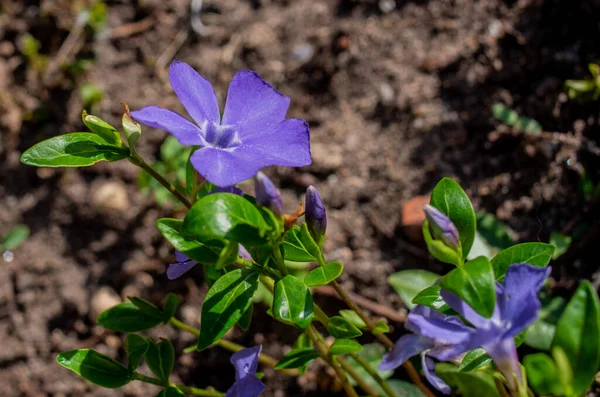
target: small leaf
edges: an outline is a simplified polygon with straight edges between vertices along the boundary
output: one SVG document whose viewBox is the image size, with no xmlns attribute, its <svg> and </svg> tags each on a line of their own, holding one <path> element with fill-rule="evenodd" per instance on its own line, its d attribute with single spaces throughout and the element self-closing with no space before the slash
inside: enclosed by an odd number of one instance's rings
<svg viewBox="0 0 600 397">
<path fill-rule="evenodd" d="M 346 320 L 356 327 L 360 329 L 368 329 L 367 325 L 355 311 L 346 309 L 344 309 L 339 311 L 340 315 Z"/>
<path fill-rule="evenodd" d="M 449 178 L 445 177 L 436 185 L 431 195 L 431 205 L 438 209 L 451 219 L 458 230 L 460 238 L 463 258 L 466 258 L 472 246 L 476 230 L 476 220 L 474 211 L 471 203 L 468 197 L 464 191 L 456 182 Z"/>
<path fill-rule="evenodd" d="M 501 250 L 508 248 L 515 244 L 515 233 L 506 223 L 499 221 L 492 213 L 476 213 L 477 227 L 477 232 L 481 234 L 486 243 L 492 247 Z"/>
<path fill-rule="evenodd" d="M 275 318 L 280 321 L 289 324 L 296 325 L 302 329 L 308 328 L 314 316 L 312 295 L 304 283 L 292 275 L 288 275 L 275 283 L 273 307 L 273 313 Z"/>
<path fill-rule="evenodd" d="M 550 244 L 555 246 L 555 250 L 552 259 L 555 260 L 561 256 L 567 251 L 571 244 L 572 240 L 571 236 L 567 236 L 557 232 L 552 231 L 550 238 Z"/>
<path fill-rule="evenodd" d="M 161 312 L 161 317 L 156 317 L 150 316 L 142 311 L 131 302 L 124 302 L 101 313 L 96 320 L 97 324 L 103 327 L 114 331 L 126 333 L 143 331 L 155 327 L 163 322 L 162 314 Z"/>
<path fill-rule="evenodd" d="M 125 348 L 128 359 L 128 367 L 131 372 L 135 371 L 139 366 L 141 360 L 147 351 L 149 344 L 144 338 L 136 334 L 128 334 L 126 338 L 125 344 Z"/>
<path fill-rule="evenodd" d="M 343 270 L 343 264 L 337 261 L 333 261 L 328 263 L 323 266 L 319 266 L 308 273 L 303 282 L 309 287 L 315 287 L 319 286 L 326 285 L 338 278 L 342 274 Z"/>
<path fill-rule="evenodd" d="M 248 330 L 251 324 L 253 312 L 253 305 L 250 305 L 246 311 L 243 314 L 238 322 L 239 327 L 244 331 Z"/>
<path fill-rule="evenodd" d="M 58 355 L 57 362 L 62 366 L 76 373 L 90 382 L 103 387 L 112 389 L 122 387 L 131 381 L 131 375 L 129 369 L 111 358 L 89 349 L 82 349 L 64 352 Z"/>
<path fill-rule="evenodd" d="M 174 365 L 174 350 L 173 346 L 169 340 L 161 338 L 161 342 L 157 344 L 152 338 L 147 338 L 148 345 L 148 349 L 144 357 L 145 361 L 152 373 L 162 380 L 168 381 Z"/>
<path fill-rule="evenodd" d="M 300 227 L 294 225 L 285 235 L 284 241 L 282 245 L 284 250 L 286 260 L 298 262 L 309 262 L 317 260 L 308 250 L 303 241 L 300 231 Z"/>
<path fill-rule="evenodd" d="M 88 115 L 84 109 L 82 115 L 82 119 L 85 125 L 92 131 L 97 134 L 109 144 L 116 146 L 122 146 L 121 137 L 119 132 L 112 126 L 103 120 L 96 116 Z"/>
<path fill-rule="evenodd" d="M 390 331 L 388 324 L 384 321 L 382 320 L 376 321 L 375 328 L 371 331 L 373 335 L 381 334 L 386 333 Z"/>
<path fill-rule="evenodd" d="M 127 298 L 139 309 L 146 314 L 152 317 L 159 318 L 164 318 L 163 312 L 157 307 L 153 304 L 141 298 L 131 296 Z"/>
<path fill-rule="evenodd" d="M 76 167 L 92 165 L 100 161 L 115 161 L 127 158 L 129 153 L 126 149 L 113 146 L 109 144 L 99 136 L 93 133 L 75 132 L 54 137 L 39 143 L 35 145 L 23 153 L 21 157 L 21 162 L 27 165 L 42 167 Z"/>
<path fill-rule="evenodd" d="M 476 348 L 476 349 L 469 351 L 463 358 L 459 367 L 459 372 L 467 372 L 476 370 L 489 365 L 492 361 L 488 354 L 481 348 Z"/>
<path fill-rule="evenodd" d="M 275 365 L 274 369 L 288 369 L 299 368 L 303 367 L 319 356 L 319 353 L 315 349 L 309 348 L 296 348 L 288 353 Z"/>
<path fill-rule="evenodd" d="M 401 298 L 407 307 L 410 309 L 416 306 L 412 302 L 415 297 L 423 290 L 433 285 L 440 276 L 432 272 L 419 269 L 413 269 L 409 270 L 404 270 L 394 273 L 388 277 L 387 281 Z"/>
<path fill-rule="evenodd" d="M 308 225 L 305 221 L 300 228 L 300 238 L 303 244 L 306 248 L 310 255 L 311 255 L 315 258 L 319 258 L 323 256 L 322 251 L 319 245 L 315 241 L 308 228 Z"/>
<path fill-rule="evenodd" d="M 461 396 L 468 397 L 501 397 L 497 389 L 492 375 L 486 372 L 481 371 L 459 372 L 458 368 L 452 364 L 446 363 L 438 363 L 435 367 L 435 373 L 449 385 L 455 388 L 460 392 Z"/>
<path fill-rule="evenodd" d="M 496 303 L 495 281 L 491 263 L 486 257 L 479 257 L 467 262 L 464 266 L 456 268 L 441 278 L 439 284 L 441 288 L 452 292 L 469 305 L 478 313 L 487 318 L 491 317 L 494 311 Z"/>
<path fill-rule="evenodd" d="M 330 318 L 330 319 L 326 327 L 329 333 L 336 338 L 345 339 L 349 339 L 358 337 L 362 335 L 362 333 L 360 330 L 347 320 L 340 316 L 334 316 Z"/>
<path fill-rule="evenodd" d="M 572 388 L 575 395 L 582 395 L 590 386 L 600 365 L 600 304 L 597 293 L 589 281 L 583 281 L 566 307 L 558 323 L 552 346 L 562 348 L 570 363 L 573 373 Z"/>
<path fill-rule="evenodd" d="M 523 360 L 523 364 L 526 369 L 527 377 L 531 387 L 538 395 L 548 395 L 557 396 L 564 395 L 560 381 L 560 377 L 555 364 L 551 357 L 544 353 L 528 354 Z"/>
<path fill-rule="evenodd" d="M 433 285 L 430 287 L 426 288 L 414 297 L 412 301 L 413 306 L 416 305 L 421 305 L 429 307 L 441 312 L 447 314 L 453 310 L 449 306 L 443 299 L 440 295 L 441 287 L 438 285 Z"/>
<path fill-rule="evenodd" d="M 0 246 L 2 251 L 10 251 L 15 249 L 25 241 L 29 237 L 30 233 L 30 229 L 25 225 L 21 224 L 13 227 L 5 234 L 3 238 Z"/>
<path fill-rule="evenodd" d="M 347 354 L 355 352 L 360 350 L 363 348 L 361 344 L 351 339 L 338 339 L 329 347 L 330 354 L 334 355 Z"/>
<path fill-rule="evenodd" d="M 182 391 L 175 387 L 171 386 L 169 386 L 158 393 L 155 397 L 185 397 L 185 395 Z"/>
<path fill-rule="evenodd" d="M 506 249 L 497 254 L 491 261 L 494 270 L 495 278 L 499 281 L 503 280 L 505 273 L 510 265 L 520 263 L 525 263 L 540 267 L 546 266 L 550 261 L 555 249 L 553 245 L 542 243 L 521 243 Z"/>
<path fill-rule="evenodd" d="M 170 319 L 174 316 L 178 308 L 181 303 L 181 299 L 177 295 L 173 293 L 169 293 L 166 298 L 163 314 L 164 323 L 168 323 Z"/>
<path fill-rule="evenodd" d="M 225 242 L 218 240 L 210 240 L 205 243 L 195 240 L 182 234 L 183 221 L 169 218 L 161 218 L 156 223 L 157 227 L 165 239 L 166 239 L 172 244 L 174 248 L 190 258 L 200 263 L 207 264 L 215 264 L 219 259 L 219 255 L 225 246 Z"/>
<path fill-rule="evenodd" d="M 270 228 L 263 218 L 260 211 L 246 199 L 235 194 L 227 193 L 215 193 L 204 197 L 197 201 L 188 212 L 183 222 L 183 232 L 189 234 L 202 241 L 213 239 L 220 239 L 231 240 L 242 244 L 259 245 L 267 241 L 266 233 Z"/>
<path fill-rule="evenodd" d="M 205 298 L 202 308 L 200 335 L 198 341 L 198 350 L 202 350 L 211 345 L 220 338 L 232 327 L 238 322 L 244 313 L 252 303 L 253 298 L 259 284 L 259 273 L 245 269 L 236 269 L 218 279 L 209 290 Z"/>
<path fill-rule="evenodd" d="M 507 125 L 512 126 L 516 124 L 519 120 L 519 116 L 517 112 L 509 108 L 505 105 L 501 103 L 496 103 L 492 105 L 492 113 L 495 119 Z"/>
</svg>

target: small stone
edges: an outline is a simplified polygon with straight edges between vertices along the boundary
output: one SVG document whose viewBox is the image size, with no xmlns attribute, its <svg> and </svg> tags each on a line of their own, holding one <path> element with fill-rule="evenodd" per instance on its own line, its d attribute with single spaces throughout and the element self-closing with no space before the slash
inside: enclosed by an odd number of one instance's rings
<svg viewBox="0 0 600 397">
<path fill-rule="evenodd" d="M 96 207 L 105 209 L 123 211 L 127 210 L 129 208 L 130 204 L 126 187 L 122 182 L 112 181 L 103 184 L 93 191 L 92 196 L 92 202 Z"/>
<path fill-rule="evenodd" d="M 121 345 L 121 341 L 119 337 L 115 335 L 108 335 L 105 339 L 105 343 L 109 346 L 115 349 L 118 349 Z"/>
<path fill-rule="evenodd" d="M 395 0 L 380 0 L 379 3 L 379 7 L 381 11 L 385 14 L 392 12 L 396 8 L 396 4 Z"/>
<path fill-rule="evenodd" d="M 111 287 L 104 286 L 97 290 L 93 297 L 91 301 L 91 306 L 90 317 L 94 320 L 101 313 L 108 309 L 121 303 L 119 296 Z"/>
<path fill-rule="evenodd" d="M 392 104 L 394 100 L 395 97 L 395 93 L 392 87 L 387 83 L 381 83 L 379 87 L 379 93 L 380 99 L 382 104 L 388 106 Z"/>
<path fill-rule="evenodd" d="M 416 243 L 423 243 L 422 224 L 425 219 L 425 214 L 423 210 L 424 206 L 429 203 L 430 199 L 429 195 L 422 196 L 417 196 L 407 201 L 402 207 L 401 222 L 401 227 L 404 234 L 412 241 Z"/>
<path fill-rule="evenodd" d="M 318 172 L 327 172 L 334 171 L 341 167 L 343 163 L 343 155 L 342 148 L 336 145 L 316 143 L 311 145 L 311 150 L 313 163 L 310 168 Z"/>
</svg>

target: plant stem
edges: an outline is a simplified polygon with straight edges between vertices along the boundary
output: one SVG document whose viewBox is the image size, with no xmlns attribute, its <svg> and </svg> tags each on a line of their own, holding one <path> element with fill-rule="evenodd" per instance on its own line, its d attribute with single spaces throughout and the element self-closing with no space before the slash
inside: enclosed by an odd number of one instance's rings
<svg viewBox="0 0 600 397">
<path fill-rule="evenodd" d="M 283 276 L 287 275 L 288 273 L 283 256 L 282 256 L 278 245 L 273 245 L 272 247 L 272 251 L 274 259 L 278 266 L 279 270 Z"/>
<path fill-rule="evenodd" d="M 133 375 L 133 379 L 143 382 L 163 387 L 173 386 L 179 389 L 185 393 L 195 396 L 214 397 L 223 397 L 225 394 L 214 390 L 209 390 L 196 388 L 183 385 L 173 385 L 169 382 L 146 376 L 136 371 Z"/>
<path fill-rule="evenodd" d="M 369 385 L 366 382 L 361 376 L 346 360 L 339 356 L 337 356 L 336 359 L 340 365 L 357 383 L 366 393 L 373 397 L 378 397 L 379 393 Z M 393 394 L 389 397 L 395 397 Z"/>
<path fill-rule="evenodd" d="M 136 152 L 132 151 L 130 155 L 129 159 L 131 163 L 140 167 L 156 180 L 160 183 L 180 201 L 188 208 L 191 208 L 192 204 L 187 197 L 186 197 L 161 175 L 156 172 L 150 165 L 146 163 L 142 157 Z"/>
<path fill-rule="evenodd" d="M 355 353 L 349 353 L 350 358 L 351 357 L 364 368 L 367 372 L 384 390 L 389 397 L 396 397 L 396 393 L 392 390 L 388 383 L 380 376 L 364 358 L 359 355 Z"/>
</svg>

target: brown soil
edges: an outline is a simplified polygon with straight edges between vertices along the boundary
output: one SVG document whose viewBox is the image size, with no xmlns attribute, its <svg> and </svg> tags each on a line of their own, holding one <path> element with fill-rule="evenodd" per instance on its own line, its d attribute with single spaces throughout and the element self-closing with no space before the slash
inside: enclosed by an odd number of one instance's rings
<svg viewBox="0 0 600 397">
<path fill-rule="evenodd" d="M 428 193 L 441 176 L 455 177 L 470 194 L 477 209 L 494 213 L 516 231 L 520 240 L 547 240 L 551 230 L 571 230 L 583 221 L 598 220 L 598 212 L 578 193 L 579 173 L 584 166 L 598 180 L 598 157 L 551 139 L 533 139 L 503 134 L 491 114 L 491 105 L 499 101 L 540 122 L 546 129 L 598 141 L 598 104 L 568 101 L 563 88 L 564 79 L 588 77 L 587 63 L 599 58 L 597 43 L 600 2 L 563 0 L 414 0 L 334 0 L 330 1 L 242 0 L 205 1 L 201 13 L 205 36 L 189 30 L 189 1 L 109 1 L 108 31 L 97 37 L 85 29 L 71 52 L 93 61 L 83 73 L 40 70 L 22 54 L 19 45 L 27 31 L 41 42 L 41 52 L 52 64 L 75 21 L 77 6 L 68 1 L 40 2 L 22 0 L 0 4 L 0 236 L 15 224 L 26 223 L 33 234 L 16 252 L 12 263 L 0 262 L 0 396 L 146 396 L 158 392 L 153 386 L 136 383 L 115 391 L 92 386 L 55 364 L 57 352 L 89 346 L 111 356 L 122 358 L 122 338 L 94 326 L 94 315 L 112 302 L 110 292 L 123 298 L 134 294 L 158 303 L 169 291 L 181 295 L 185 303 L 179 314 L 195 325 L 206 288 L 199 273 L 169 283 L 164 267 L 174 257 L 154 226 L 155 219 L 174 214 L 139 193 L 135 181 L 138 170 L 128 163 L 102 164 L 79 170 L 34 169 L 19 164 L 19 154 L 36 142 L 61 133 L 82 130 L 80 87 L 89 81 L 105 90 L 93 113 L 118 126 L 124 100 L 133 109 L 152 104 L 184 111 L 169 87 L 165 71 L 172 58 L 187 62 L 214 83 L 221 100 L 234 73 L 242 67 L 255 70 L 293 100 L 288 116 L 305 118 L 311 125 L 314 165 L 300 169 L 268 170 L 282 188 L 287 208 L 292 212 L 309 184 L 317 185 L 329 209 L 327 257 L 345 262 L 344 287 L 399 310 L 403 306 L 386 282 L 387 275 L 402 268 L 426 268 L 440 272 L 447 271 L 402 235 L 400 214 L 403 204 L 412 197 Z M 216 348 L 178 358 L 173 379 L 192 385 L 226 390 L 234 378 L 228 353 Z M 297 334 L 272 321 L 262 310 L 257 310 L 250 333 L 233 332 L 232 338 L 243 344 L 263 343 L 266 352 L 280 358 Z M 576 279 L 593 277 L 597 264 L 585 258 L 599 234 L 592 229 L 553 270 L 559 286 L 570 289 Z M 267 396 L 326 395 L 312 374 L 296 380 L 266 369 Z M 146 129 L 140 143 L 142 155 L 153 159 L 166 133 Z M 193 343 L 192 337 L 164 326 L 151 334 L 173 338 L 178 351 Z M 342 307 L 334 298 L 316 297 L 331 313 Z"/>
</svg>

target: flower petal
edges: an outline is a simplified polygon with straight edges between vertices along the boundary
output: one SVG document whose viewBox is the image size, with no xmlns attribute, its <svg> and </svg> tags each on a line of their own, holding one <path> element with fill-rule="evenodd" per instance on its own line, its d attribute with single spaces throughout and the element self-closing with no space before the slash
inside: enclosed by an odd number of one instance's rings
<svg viewBox="0 0 600 397">
<path fill-rule="evenodd" d="M 430 339 L 413 334 L 407 334 L 398 339 L 393 348 L 390 352 L 385 354 L 378 368 L 383 371 L 388 370 L 392 370 L 400 366 L 409 358 L 420 353 L 425 350 L 430 349 L 434 346 L 433 341 Z"/>
<path fill-rule="evenodd" d="M 516 375 L 520 384 L 523 378 L 520 367 L 516 346 L 513 338 L 504 338 L 504 339 L 493 344 L 489 345 L 484 345 L 483 347 L 490 356 L 499 370 L 500 370 L 507 380 L 512 390 L 516 390 L 516 385 L 514 375 Z"/>
<path fill-rule="evenodd" d="M 421 353 L 422 365 L 423 370 L 426 378 L 432 386 L 433 386 L 437 389 L 444 394 L 450 394 L 451 388 L 441 378 L 436 375 L 434 371 L 435 367 L 435 362 L 430 358 L 426 356 L 426 353 Z"/>
<path fill-rule="evenodd" d="M 443 320 L 432 318 L 428 318 L 417 314 L 411 313 L 408 317 L 413 327 L 418 334 L 435 340 L 436 344 L 452 344 L 462 342 L 470 337 L 475 331 L 475 330 L 463 324 L 456 318 L 449 317 Z"/>
<path fill-rule="evenodd" d="M 148 126 L 164 130 L 170 132 L 183 146 L 196 145 L 205 145 L 203 133 L 197 126 L 190 122 L 182 116 L 172 111 L 156 106 L 147 106 L 140 110 L 131 112 L 131 117 L 135 120 Z"/>
<path fill-rule="evenodd" d="M 177 263 L 178 262 L 185 262 L 191 259 L 184 254 L 179 251 L 176 250 L 175 253 Z"/>
<path fill-rule="evenodd" d="M 207 121 L 212 123 L 219 124 L 220 120 L 220 115 L 218 101 L 213 87 L 209 81 L 199 74 L 191 67 L 186 63 L 174 61 L 169 68 L 169 77 L 171 85 L 178 98 L 192 118 L 201 126 Z"/>
<path fill-rule="evenodd" d="M 540 302 L 537 295 L 545 280 L 551 272 L 551 268 L 538 267 L 527 264 L 513 264 L 508 269 L 505 276 L 504 285 L 504 296 L 501 302 L 503 320 L 510 323 L 512 327 L 517 327 L 523 329 L 537 319 L 537 314 L 540 307 Z M 521 331 L 517 331 L 514 335 Z"/>
<path fill-rule="evenodd" d="M 457 312 L 477 328 L 481 328 L 485 327 L 489 320 L 485 318 L 476 312 L 466 303 L 453 293 L 442 289 L 440 293 L 441 296 L 444 300 L 453 310 Z"/>
<path fill-rule="evenodd" d="M 271 85 L 266 82 L 254 71 L 242 70 L 235 75 L 230 83 L 222 121 L 221 125 L 235 125 L 239 127 L 240 138 L 249 137 L 264 132 L 285 119 L 290 99 L 274 89 Z"/>
<path fill-rule="evenodd" d="M 214 185 L 221 187 L 227 187 L 243 181 L 250 178 L 255 175 L 262 166 L 261 161 L 252 156 L 245 153 L 239 153 L 239 150 L 221 149 L 207 147 L 199 149 L 192 154 L 190 160 L 195 169 L 205 178 Z"/>
<path fill-rule="evenodd" d="M 180 277 L 194 267 L 198 263 L 192 260 L 189 260 L 184 262 L 178 262 L 170 264 L 167 270 L 167 276 L 169 280 L 173 280 Z"/>
<path fill-rule="evenodd" d="M 266 388 L 262 382 L 256 375 L 252 374 L 247 376 L 242 379 L 235 382 L 230 389 L 227 390 L 225 397 L 256 397 L 260 395 Z"/>
<path fill-rule="evenodd" d="M 251 374 L 255 374 L 257 370 L 258 366 L 258 360 L 260 353 L 262 349 L 262 345 L 252 347 L 243 349 L 233 354 L 230 359 L 236 370 L 236 380 L 243 379 L 246 375 Z"/>
</svg>

